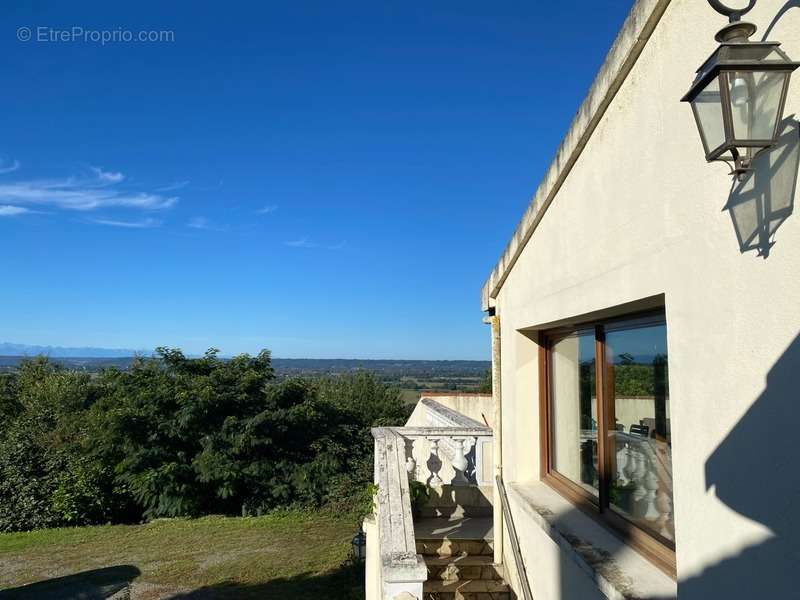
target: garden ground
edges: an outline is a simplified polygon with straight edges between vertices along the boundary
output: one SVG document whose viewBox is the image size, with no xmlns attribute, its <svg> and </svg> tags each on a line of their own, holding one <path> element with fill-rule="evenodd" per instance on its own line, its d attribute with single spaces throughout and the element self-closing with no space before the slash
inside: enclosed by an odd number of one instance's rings
<svg viewBox="0 0 800 600">
<path fill-rule="evenodd" d="M 164 519 L 141 525 L 121 525 L 55 529 L 21 533 L 0 534 L 0 600 L 55 599 L 128 597 L 126 590 L 130 583 L 130 598 L 137 600 L 199 600 L 208 598 L 311 599 L 349 600 L 364 597 L 363 570 L 350 562 L 351 540 L 357 529 L 357 519 L 328 512 L 283 511 L 252 518 L 208 517 L 197 519 Z"/>
</svg>

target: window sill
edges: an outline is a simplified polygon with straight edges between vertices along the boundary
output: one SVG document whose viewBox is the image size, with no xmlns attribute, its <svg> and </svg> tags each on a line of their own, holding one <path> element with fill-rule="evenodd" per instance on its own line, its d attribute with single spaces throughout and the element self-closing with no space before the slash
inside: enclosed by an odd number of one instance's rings
<svg viewBox="0 0 800 600">
<path fill-rule="evenodd" d="M 625 543 L 581 511 L 543 482 L 509 484 L 508 490 L 512 505 L 517 507 L 546 533 L 596 584 L 601 592 L 611 600 L 655 599 L 664 600 L 677 598 L 677 583 Z"/>
</svg>

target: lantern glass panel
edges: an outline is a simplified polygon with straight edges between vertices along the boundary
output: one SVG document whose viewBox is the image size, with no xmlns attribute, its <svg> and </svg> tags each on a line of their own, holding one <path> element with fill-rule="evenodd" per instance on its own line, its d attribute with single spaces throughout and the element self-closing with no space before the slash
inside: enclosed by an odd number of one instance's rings
<svg viewBox="0 0 800 600">
<path fill-rule="evenodd" d="M 739 140 L 772 140 L 776 131 L 782 93 L 788 73 L 779 71 L 749 72 L 735 71 L 727 74 L 731 105 L 731 110 L 734 139 Z"/>
<path fill-rule="evenodd" d="M 722 145 L 726 140 L 722 109 L 722 102 L 720 91 L 719 78 L 715 77 L 691 102 L 705 148 L 706 154 Z"/>
<path fill-rule="evenodd" d="M 761 61 L 772 62 L 777 61 L 782 62 L 786 60 L 773 44 L 755 44 L 749 43 L 747 44 L 729 45 L 725 47 L 725 54 L 724 59 L 727 61 Z"/>
</svg>

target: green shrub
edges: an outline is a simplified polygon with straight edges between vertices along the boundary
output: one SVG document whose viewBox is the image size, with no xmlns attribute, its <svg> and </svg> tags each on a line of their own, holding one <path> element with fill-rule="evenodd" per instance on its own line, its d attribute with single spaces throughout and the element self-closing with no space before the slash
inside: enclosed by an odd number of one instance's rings
<svg viewBox="0 0 800 600">
<path fill-rule="evenodd" d="M 83 451 L 86 440 L 85 415 L 93 397 L 92 385 L 88 376 L 64 371 L 44 359 L 33 359 L 22 363 L 17 373 L 5 382 L 4 389 L 15 391 L 4 399 L 4 405 L 16 407 L 14 414 L 9 415 L 0 433 L 0 530 L 9 531 L 74 524 L 86 524 L 102 522 L 110 518 L 109 509 L 113 504 L 108 494 L 109 478 Z"/>
<path fill-rule="evenodd" d="M 268 351 L 254 357 L 244 355 L 225 361 L 218 358 L 216 350 L 210 350 L 200 359 L 189 359 L 178 350 L 158 348 L 157 358 L 137 360 L 128 371 L 108 370 L 99 378 L 103 397 L 92 406 L 91 431 L 95 454 L 102 463 L 111 467 L 117 484 L 126 487 L 146 518 L 202 515 L 214 512 L 232 512 L 240 485 L 241 473 L 229 470 L 232 466 L 216 455 L 216 447 L 224 437 L 237 437 L 239 423 L 263 410 L 266 385 L 274 376 Z"/>
<path fill-rule="evenodd" d="M 200 358 L 186 358 L 179 350 L 159 348 L 155 358 L 139 359 L 126 371 L 110 369 L 93 379 L 86 375 L 64 371 L 42 358 L 24 362 L 14 376 L 0 378 L 0 411 L 7 417 L 0 429 L 0 530 L 9 531 L 45 527 L 209 514 L 257 514 L 280 507 L 329 505 L 339 511 L 360 512 L 364 505 L 364 491 L 373 478 L 371 426 L 403 424 L 410 411 L 398 394 L 372 373 L 360 373 L 314 380 L 299 378 L 276 382 L 268 352 L 222 360 L 213 349 Z"/>
</svg>

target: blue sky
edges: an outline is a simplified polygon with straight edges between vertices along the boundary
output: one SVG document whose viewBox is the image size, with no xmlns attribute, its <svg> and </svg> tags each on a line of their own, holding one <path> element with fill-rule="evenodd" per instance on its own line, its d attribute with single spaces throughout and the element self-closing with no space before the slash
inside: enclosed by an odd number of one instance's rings
<svg viewBox="0 0 800 600">
<path fill-rule="evenodd" d="M 633 2 L 629 0 L 598 2 L 227 2 L 4 2 L 0 8 L 0 51 L 5 58 L 3 108 L 0 112 L 0 246 L 4 286 L 0 302 L 0 342 L 146 349 L 169 344 L 195 354 L 213 345 L 227 354 L 270 348 L 279 357 L 489 359 L 489 338 L 479 305 L 479 289 L 503 249 Z M 172 31 L 173 41 L 100 43 L 100 32 Z"/>
</svg>

